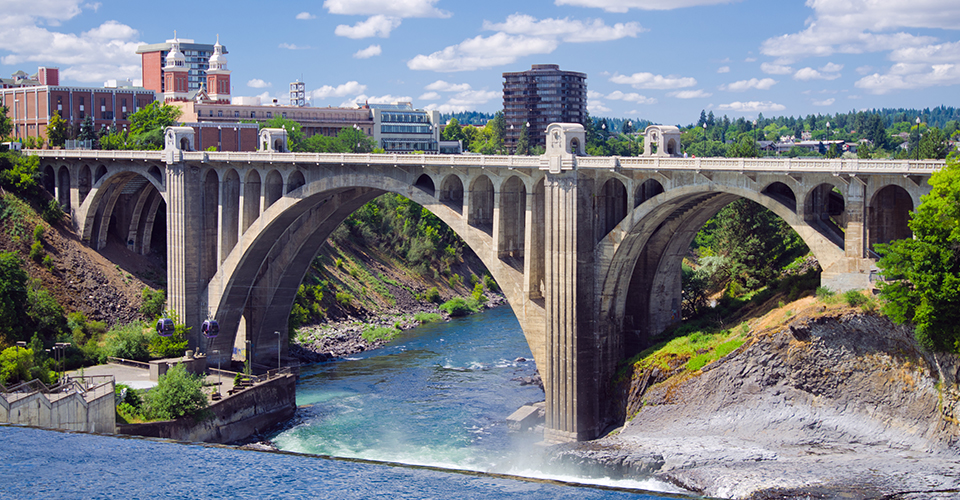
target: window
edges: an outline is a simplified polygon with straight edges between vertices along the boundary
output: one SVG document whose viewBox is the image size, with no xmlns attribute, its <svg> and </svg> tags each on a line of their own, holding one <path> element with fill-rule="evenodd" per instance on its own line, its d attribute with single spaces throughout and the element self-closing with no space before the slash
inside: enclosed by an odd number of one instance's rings
<svg viewBox="0 0 960 500">
<path fill-rule="evenodd" d="M 250 114 L 250 118 L 256 118 L 256 113 L 255 111 L 251 111 Z"/>
</svg>

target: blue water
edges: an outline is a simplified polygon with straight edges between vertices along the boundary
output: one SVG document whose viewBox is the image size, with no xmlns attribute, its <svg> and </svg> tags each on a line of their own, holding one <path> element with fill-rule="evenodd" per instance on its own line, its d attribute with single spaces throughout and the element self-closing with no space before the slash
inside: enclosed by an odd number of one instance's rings
<svg viewBox="0 0 960 500">
<path fill-rule="evenodd" d="M 297 392 L 301 408 L 293 426 L 272 437 L 282 449 L 309 454 L 247 451 L 236 448 L 138 438 L 92 435 L 0 425 L 0 499 L 73 498 L 296 498 L 483 499 L 487 498 L 558 499 L 660 499 L 680 497 L 648 490 L 667 491 L 672 487 L 643 477 L 624 482 L 584 477 L 577 471 L 548 470 L 540 461 L 544 455 L 537 436 L 508 433 L 503 419 L 524 403 L 542 400 L 542 391 L 510 379 L 535 373 L 533 361 L 515 362 L 516 357 L 531 357 L 512 311 L 505 307 L 448 323 L 423 326 L 383 349 L 364 353 L 351 359 L 305 367 Z M 369 460 L 393 461 L 422 466 L 375 463 Z M 606 485 L 592 488 L 574 484 L 588 482 Z M 534 481 L 513 476 L 548 478 Z M 333 459 L 319 454 L 353 458 Z"/>
<path fill-rule="evenodd" d="M 543 390 L 534 385 L 523 386 L 514 378 L 534 376 L 537 367 L 516 318 L 509 307 L 502 307 L 448 322 L 430 324 L 405 332 L 404 336 L 384 348 L 355 355 L 349 359 L 302 367 L 297 392 L 299 410 L 296 424 L 272 437 L 274 444 L 285 451 L 424 465 L 662 491 L 679 491 L 670 485 L 646 477 L 620 480 L 584 476 L 579 470 L 557 470 L 545 464 L 546 455 L 539 435 L 508 432 L 505 418 L 524 404 L 544 400 Z"/>
</svg>

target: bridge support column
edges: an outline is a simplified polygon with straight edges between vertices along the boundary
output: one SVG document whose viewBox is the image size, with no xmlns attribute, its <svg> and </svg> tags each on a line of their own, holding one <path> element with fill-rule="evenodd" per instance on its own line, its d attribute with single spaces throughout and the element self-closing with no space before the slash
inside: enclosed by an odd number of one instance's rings
<svg viewBox="0 0 960 500">
<path fill-rule="evenodd" d="M 597 365 L 596 316 L 595 304 L 593 206 L 594 181 L 574 171 L 547 175 L 545 186 L 545 208 L 546 238 L 545 244 L 546 364 L 543 370 L 546 393 L 546 421 L 545 440 L 551 442 L 579 441 L 595 438 L 599 431 L 599 370 Z"/>
<path fill-rule="evenodd" d="M 836 291 L 844 291 L 871 288 L 870 272 L 875 263 L 868 255 L 865 218 L 865 186 L 859 178 L 852 176 L 847 192 L 847 198 L 845 202 L 846 224 L 844 235 L 844 257 L 828 268 L 823 270 L 821 276 L 821 285 Z"/>
<path fill-rule="evenodd" d="M 216 242 L 204 241 L 202 231 L 202 212 L 201 177 L 199 168 L 181 163 L 169 163 L 166 168 L 168 200 L 166 209 L 167 231 L 167 298 L 168 308 L 177 312 L 180 322 L 191 328 L 188 334 L 189 346 L 195 350 L 199 344 L 200 325 L 205 318 L 206 304 L 202 304 L 201 291 L 205 288 L 201 276 L 201 249 L 208 244 L 216 244 Z"/>
</svg>

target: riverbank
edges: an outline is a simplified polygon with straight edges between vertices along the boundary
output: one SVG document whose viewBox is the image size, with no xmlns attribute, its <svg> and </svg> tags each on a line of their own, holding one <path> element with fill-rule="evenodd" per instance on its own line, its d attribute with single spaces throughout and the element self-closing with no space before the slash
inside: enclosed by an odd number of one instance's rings
<svg viewBox="0 0 960 500">
<path fill-rule="evenodd" d="M 740 349 L 694 373 L 671 378 L 647 388 L 638 412 L 624 427 L 596 441 L 558 446 L 555 461 L 618 476 L 646 473 L 707 496 L 738 499 L 797 498 L 957 498 L 960 493 L 960 429 L 955 418 L 958 364 L 955 356 L 935 356 L 920 350 L 908 328 L 893 325 L 885 318 L 851 309 L 826 314 L 812 298 L 793 304 L 798 315 L 771 328 L 755 332 Z"/>
<path fill-rule="evenodd" d="M 450 315 L 442 311 L 433 303 L 416 302 L 407 305 L 403 311 L 391 310 L 362 317 L 349 317 L 337 320 L 329 320 L 321 324 L 300 328 L 290 345 L 290 355 L 305 363 L 321 362 L 345 357 L 372 349 L 383 347 L 390 340 L 378 340 L 370 341 L 362 337 L 363 332 L 372 328 L 395 328 L 399 330 L 409 330 L 422 324 L 413 317 L 418 313 L 438 314 L 444 322 L 450 320 Z M 506 304 L 505 298 L 501 293 L 486 291 L 488 299 L 484 304 L 484 310 L 494 308 Z"/>
</svg>

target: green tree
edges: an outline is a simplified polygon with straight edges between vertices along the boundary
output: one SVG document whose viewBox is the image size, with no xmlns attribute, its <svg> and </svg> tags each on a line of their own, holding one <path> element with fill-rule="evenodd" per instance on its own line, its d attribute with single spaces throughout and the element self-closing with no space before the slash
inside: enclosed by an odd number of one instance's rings
<svg viewBox="0 0 960 500">
<path fill-rule="evenodd" d="M 330 137 L 319 134 L 316 134 L 304 140 L 300 147 L 302 152 L 331 153 L 346 153 L 351 151 L 344 144 L 335 137 Z"/>
<path fill-rule="evenodd" d="M 373 139 L 365 134 L 361 129 L 354 127 L 344 127 L 339 130 L 337 139 L 341 144 L 343 148 L 347 149 L 347 152 L 356 153 L 370 153 L 377 145 Z"/>
<path fill-rule="evenodd" d="M 12 131 L 13 125 L 7 114 L 9 110 L 6 106 L 0 106 L 0 138 L 4 138 L 10 135 Z"/>
<path fill-rule="evenodd" d="M 65 326 L 64 310 L 53 295 L 42 286 L 41 280 L 30 280 L 28 288 L 26 308 L 28 316 L 31 320 L 31 326 L 35 327 L 37 332 L 48 338 L 54 338 L 62 331 Z"/>
<path fill-rule="evenodd" d="M 287 134 L 288 146 L 291 151 L 303 151 L 304 135 L 301 124 L 297 122 L 282 116 L 275 116 L 272 118 L 262 123 L 260 128 L 282 128 L 286 130 Z"/>
<path fill-rule="evenodd" d="M 925 133 L 920 141 L 920 154 L 921 158 L 932 159 L 945 159 L 949 150 L 949 145 L 943 132 L 936 127 L 932 127 Z"/>
<path fill-rule="evenodd" d="M 28 338 L 23 335 L 23 327 L 26 322 L 27 317 L 24 305 L 28 302 L 27 275 L 22 266 L 22 261 L 16 252 L 0 252 L 0 338 L 1 344 Z"/>
<path fill-rule="evenodd" d="M 64 146 L 67 134 L 67 123 L 60 116 L 59 112 L 55 112 L 50 118 L 46 127 L 48 143 L 52 146 L 60 147 Z"/>
<path fill-rule="evenodd" d="M 441 135 L 441 139 L 447 141 L 457 141 L 455 140 L 465 141 L 466 137 L 460 124 L 456 118 L 452 118 L 446 125 L 443 130 Z"/>
<path fill-rule="evenodd" d="M 929 181 L 931 192 L 921 198 L 921 203 L 908 223 L 914 237 L 876 246 L 881 257 L 877 265 L 883 270 L 885 280 L 880 286 L 884 312 L 897 323 L 910 323 L 914 325 L 916 338 L 926 348 L 937 351 L 960 353 L 960 160 L 952 154 L 945 167 L 932 175 Z"/>
<path fill-rule="evenodd" d="M 87 115 L 81 123 L 79 132 L 78 139 L 82 141 L 92 141 L 96 139 L 97 135 L 94 126 L 93 120 L 91 115 Z"/>
<path fill-rule="evenodd" d="M 506 131 L 506 123 L 503 111 L 501 110 L 496 113 L 493 119 L 488 122 L 485 128 L 489 128 L 491 132 L 491 144 L 496 153 L 501 154 L 503 153 L 503 142 Z"/>
<path fill-rule="evenodd" d="M 144 395 L 145 416 L 152 420 L 157 419 L 168 420 L 187 416 L 200 417 L 208 407 L 208 401 L 202 390 L 202 377 L 189 374 L 183 366 L 178 364 L 159 377 L 158 385 Z"/>
<path fill-rule="evenodd" d="M 125 325 L 118 325 L 107 332 L 104 349 L 104 353 L 106 356 L 143 361 L 147 361 L 150 357 L 149 347 L 150 345 L 150 337 L 144 332 L 150 327 L 142 322 L 135 322 Z"/>
<path fill-rule="evenodd" d="M 754 140 L 751 134 L 747 133 L 742 135 L 738 141 L 727 149 L 727 157 L 738 158 L 758 157 L 759 153 L 756 142 Z"/>
<path fill-rule="evenodd" d="M 528 132 L 528 127 L 522 125 L 520 128 L 520 132 L 519 137 L 517 141 L 515 150 L 514 154 L 519 155 L 530 155 L 530 148 Z"/>
<path fill-rule="evenodd" d="M 179 108 L 155 101 L 129 116 L 131 141 L 139 148 L 146 149 L 161 149 L 163 145 L 163 134 L 166 127 L 174 126 L 182 113 Z"/>
<path fill-rule="evenodd" d="M 14 192 L 27 197 L 35 196 L 38 192 L 40 176 L 39 169 L 39 156 L 25 156 L 13 153 L 0 155 L 0 186 Z"/>
</svg>

